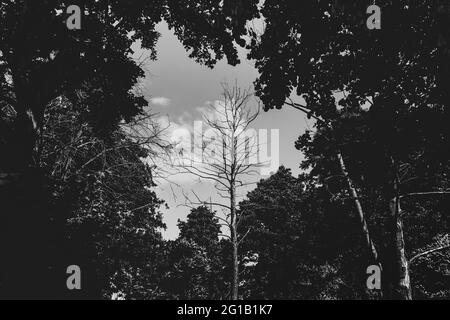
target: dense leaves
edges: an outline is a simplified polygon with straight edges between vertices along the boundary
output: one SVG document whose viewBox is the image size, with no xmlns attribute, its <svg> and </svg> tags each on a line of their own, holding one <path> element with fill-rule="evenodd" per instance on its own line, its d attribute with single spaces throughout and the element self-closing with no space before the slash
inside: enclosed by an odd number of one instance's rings
<svg viewBox="0 0 450 320">
<path fill-rule="evenodd" d="M 80 266 L 88 280 L 83 291 L 84 297 L 110 297 L 114 294 L 123 293 L 132 290 L 128 286 L 129 279 L 138 278 L 143 269 L 148 273 L 155 265 L 158 251 L 162 244 L 162 239 L 159 229 L 164 227 L 158 208 L 163 202 L 154 194 L 151 168 L 142 161 L 157 146 L 149 141 L 144 145 L 131 138 L 124 128 L 112 134 L 108 140 L 98 139 L 87 122 L 83 121 L 79 109 L 66 101 L 62 100 L 52 104 L 46 111 L 43 137 L 40 143 L 40 166 L 49 178 L 53 204 L 56 209 L 54 218 L 65 229 L 64 236 L 59 240 L 67 242 L 65 247 L 67 259 Z"/>
<path fill-rule="evenodd" d="M 263 299 L 340 299 L 361 297 L 364 292 L 363 283 L 363 274 L 357 271 L 365 260 L 361 250 L 361 242 L 358 243 L 359 235 L 355 230 L 353 219 L 349 217 L 346 212 L 349 208 L 349 204 L 342 204 L 333 201 L 324 187 L 318 186 L 306 176 L 294 178 L 288 169 L 281 167 L 277 173 L 258 184 L 257 188 L 248 194 L 248 200 L 241 202 L 241 208 L 245 213 L 246 218 L 241 226 L 242 232 L 250 230 L 244 243 L 245 287 L 248 297 Z"/>
<path fill-rule="evenodd" d="M 91 285 L 83 293 L 86 297 L 139 296 L 143 284 L 129 285 L 131 279 L 143 277 L 149 285 L 155 269 L 153 263 L 161 252 L 161 237 L 157 229 L 163 226 L 157 210 L 160 201 L 152 191 L 152 171 L 142 160 L 150 154 L 123 126 L 143 116 L 147 101 L 133 89 L 144 75 L 143 62 L 134 60 L 132 45 L 139 44 L 151 60 L 156 58 L 155 44 L 160 36 L 154 27 L 164 18 L 194 58 L 210 67 L 225 56 L 232 65 L 238 63 L 235 45 L 245 33 L 245 23 L 257 14 L 256 1 L 241 1 L 237 7 L 230 1 L 185 1 L 181 3 L 163 0 L 147 1 L 72 1 L 50 0 L 46 1 L 8 0 L 0 2 L 0 149 L 0 178 L 3 226 L 1 251 L 8 262 L 1 270 L 1 294 L 7 297 L 46 297 L 47 292 L 52 297 L 67 289 L 64 282 L 66 264 L 80 264 L 87 269 L 87 281 Z M 81 30 L 69 30 L 66 26 L 68 5 L 78 5 L 82 10 Z M 27 268 L 34 269 L 39 276 L 26 272 Z M 50 257 L 65 256 L 60 262 Z M 53 273 L 58 279 L 49 280 Z"/>
<path fill-rule="evenodd" d="M 229 241 L 219 240 L 220 230 L 220 226 L 214 212 L 205 207 L 199 207 L 191 210 L 186 222 L 180 221 L 178 225 L 180 230 L 179 239 L 166 243 L 167 257 L 167 269 L 163 271 L 162 282 L 163 298 L 178 299 L 224 299 L 228 297 L 230 290 L 229 286 L 231 278 L 231 262 L 230 245 Z"/>
<path fill-rule="evenodd" d="M 23 139 L 21 148 L 10 149 L 10 166 L 29 165 L 35 137 L 42 125 L 44 108 L 53 99 L 62 95 L 74 102 L 81 96 L 85 96 L 85 116 L 97 131 L 108 134 L 122 119 L 127 121 L 141 112 L 147 101 L 131 91 L 144 74 L 140 61 L 133 60 L 131 45 L 138 41 L 142 48 L 149 50 L 149 58 L 156 58 L 155 46 L 159 36 L 154 26 L 165 18 L 188 50 L 192 50 L 191 56 L 201 62 L 211 66 L 225 55 L 232 65 L 238 62 L 234 40 L 239 40 L 246 31 L 244 27 L 247 21 L 256 15 L 256 1 L 241 1 L 238 6 L 228 1 L 187 1 L 177 2 L 161 0 L 149 1 L 86 1 L 80 0 L 69 2 L 57 0 L 42 1 L 19 0 L 1 2 L 0 9 L 0 66 L 3 75 L 0 79 L 0 87 L 2 94 L 2 103 L 7 103 L 17 113 L 16 140 Z M 67 18 L 66 9 L 70 5 L 79 5 L 83 13 L 81 30 L 68 30 L 65 23 Z"/>
<path fill-rule="evenodd" d="M 354 196 L 349 191 L 353 189 L 364 208 L 372 235 L 382 253 L 386 278 L 403 279 L 406 259 L 402 242 L 406 242 L 406 256 L 417 250 L 415 229 L 429 216 L 439 215 L 440 210 L 429 205 L 426 194 L 402 197 L 403 211 L 388 215 L 390 199 L 412 193 L 435 192 L 428 195 L 440 203 L 446 203 L 444 192 L 448 189 L 449 149 L 449 103 L 448 86 L 450 73 L 449 8 L 445 1 L 387 1 L 375 3 L 382 9 L 381 30 L 368 30 L 366 26 L 366 9 L 372 2 L 319 1 L 299 3 L 295 1 L 265 1 L 262 10 L 267 25 L 264 34 L 253 33 L 250 57 L 255 59 L 260 76 L 256 83 L 257 91 L 267 110 L 288 105 L 301 111 L 315 121 L 315 132 L 309 131 L 300 137 L 296 145 L 307 156 L 302 166 L 327 187 L 335 199 L 345 201 Z M 427 229 L 426 240 L 430 245 L 436 235 L 448 233 L 447 216 L 438 218 L 439 230 Z M 413 208 L 420 203 L 423 210 L 420 218 Z M 339 157 L 342 157 L 348 173 L 343 175 Z M 398 222 L 405 220 L 405 235 Z M 403 266 L 392 267 L 401 262 Z"/>
<path fill-rule="evenodd" d="M 327 1 L 163 0 L 59 1 L 4 0 L 0 4 L 0 200 L 1 204 L 0 249 L 5 262 L 0 267 L 0 297 L 166 299 L 229 299 L 233 296 L 231 288 L 240 289 L 240 297 L 251 299 L 345 299 L 380 298 L 366 289 L 366 268 L 372 261 L 361 233 L 361 220 L 367 221 L 369 238 L 375 243 L 383 273 L 383 298 L 398 297 L 398 284 L 411 287 L 413 297 L 424 299 L 450 299 L 449 229 L 450 151 L 450 8 L 446 0 L 376 1 L 382 11 L 381 30 L 366 29 L 367 8 L 373 1 Z M 255 90 L 268 110 L 288 106 L 300 110 L 313 122 L 313 128 L 300 135 L 295 147 L 304 153 L 303 174 L 295 178 L 286 167 L 261 182 L 236 208 L 232 191 L 232 214 L 240 217 L 237 228 L 232 230 L 231 243 L 211 207 L 193 208 L 186 221 L 179 221 L 180 236 L 171 242 L 163 239 L 160 232 L 164 226 L 159 209 L 164 202 L 154 193 L 153 169 L 146 160 L 157 156 L 164 144 L 151 117 L 144 112 L 147 102 L 135 89 L 144 74 L 142 61 L 133 60 L 132 44 L 139 44 L 151 59 L 156 59 L 157 23 L 165 20 L 193 59 L 212 68 L 223 57 L 232 65 L 239 63 L 236 46 L 247 46 L 259 72 Z M 83 269 L 83 291 L 73 293 L 65 289 L 66 267 L 75 264 Z M 83 12 L 81 30 L 68 30 L 65 24 L 67 5 L 79 5 Z M 263 16 L 264 31 L 247 30 L 248 22 Z M 232 285 L 233 264 L 240 268 Z M 410 271 L 411 284 L 404 281 Z"/>
</svg>

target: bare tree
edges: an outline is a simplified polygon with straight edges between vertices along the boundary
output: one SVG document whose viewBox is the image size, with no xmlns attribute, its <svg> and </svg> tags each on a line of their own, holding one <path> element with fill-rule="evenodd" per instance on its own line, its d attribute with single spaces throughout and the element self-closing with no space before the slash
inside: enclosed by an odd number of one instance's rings
<svg viewBox="0 0 450 320">
<path fill-rule="evenodd" d="M 250 181 L 250 177 L 258 174 L 257 168 L 265 165 L 258 158 L 259 145 L 255 130 L 250 129 L 250 125 L 254 122 L 259 114 L 259 102 L 256 109 L 251 102 L 254 96 L 251 89 L 242 89 L 235 85 L 231 87 L 223 83 L 223 92 L 222 101 L 210 105 L 210 110 L 204 114 L 204 122 L 208 128 L 201 136 L 201 143 L 195 142 L 197 150 L 201 150 L 201 154 L 196 153 L 187 159 L 182 149 L 178 154 L 176 166 L 183 173 L 191 174 L 205 181 L 213 182 L 219 196 L 223 201 L 212 202 L 211 199 L 202 199 L 194 192 L 195 200 L 185 195 L 186 206 L 205 205 L 216 206 L 221 208 L 224 214 L 218 218 L 230 233 L 221 235 L 230 239 L 233 248 L 232 253 L 233 269 L 231 289 L 231 298 L 236 301 L 239 297 L 239 247 L 248 232 L 243 235 L 238 235 L 238 227 L 242 213 L 239 213 L 238 207 L 239 189 L 254 183 Z"/>
</svg>

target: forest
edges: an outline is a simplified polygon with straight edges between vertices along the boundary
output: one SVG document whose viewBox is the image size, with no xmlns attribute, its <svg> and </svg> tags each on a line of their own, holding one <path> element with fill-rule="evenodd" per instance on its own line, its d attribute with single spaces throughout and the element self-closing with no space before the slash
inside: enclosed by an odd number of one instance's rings
<svg viewBox="0 0 450 320">
<path fill-rule="evenodd" d="M 374 1 L 304 0 L 1 0 L 0 9 L 0 299 L 254 300 L 450 300 L 450 3 L 446 0 L 378 0 Z M 238 53 L 244 50 L 259 74 L 251 88 L 242 88 L 235 84 L 223 85 L 223 105 L 215 105 L 215 118 L 205 117 L 205 123 L 219 134 L 200 141 L 206 158 L 185 161 L 183 151 L 167 138 L 141 89 L 148 61 L 158 61 L 157 43 L 161 35 L 156 26 L 165 21 L 194 63 L 212 68 L 222 61 L 234 67 L 244 62 Z M 248 158 L 260 148 L 251 137 L 239 138 L 263 112 L 282 114 L 292 109 L 299 115 L 284 125 L 298 129 L 298 140 L 287 143 L 304 158 L 298 157 L 299 176 L 283 164 L 268 177 L 254 175 L 264 164 Z M 211 182 L 223 200 L 215 202 L 193 192 L 186 196 L 187 219 L 178 221 L 179 235 L 174 239 L 165 239 L 163 209 L 173 210 L 157 192 L 158 183 L 167 176 L 167 167 Z M 81 271 L 81 286 L 68 287 L 68 267 L 76 265 Z M 77 27 L 69 28 L 67 7 L 80 7 Z M 367 8 L 375 4 L 381 11 L 371 28 Z M 137 60 L 133 49 L 137 42 L 147 58 Z M 258 178 L 254 186 L 247 185 L 249 175 Z M 310 124 L 306 131 L 300 124 L 305 116 Z"/>
</svg>

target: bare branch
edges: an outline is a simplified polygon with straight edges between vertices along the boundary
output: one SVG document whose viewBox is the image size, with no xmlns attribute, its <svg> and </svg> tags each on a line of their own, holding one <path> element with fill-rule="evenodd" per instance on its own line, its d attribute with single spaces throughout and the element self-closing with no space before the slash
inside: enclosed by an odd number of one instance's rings
<svg viewBox="0 0 450 320">
<path fill-rule="evenodd" d="M 401 199 L 406 197 L 419 196 L 436 195 L 443 195 L 450 194 L 450 191 L 433 191 L 429 192 L 423 192 L 411 193 L 405 194 L 400 196 Z"/>
<path fill-rule="evenodd" d="M 440 251 L 447 250 L 445 249 L 450 249 L 450 244 L 446 245 L 445 245 L 428 250 L 424 252 L 418 254 L 411 258 L 409 261 L 410 264 L 415 260 L 417 259 L 433 253 Z"/>
</svg>

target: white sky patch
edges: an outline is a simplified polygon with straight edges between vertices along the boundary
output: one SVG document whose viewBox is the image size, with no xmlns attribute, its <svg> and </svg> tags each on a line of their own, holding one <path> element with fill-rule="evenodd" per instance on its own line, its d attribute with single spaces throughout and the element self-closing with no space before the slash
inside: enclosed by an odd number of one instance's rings
<svg viewBox="0 0 450 320">
<path fill-rule="evenodd" d="M 169 98 L 163 97 L 155 97 L 150 99 L 150 102 L 154 105 L 165 107 L 168 107 L 170 105 L 171 101 Z"/>
</svg>

